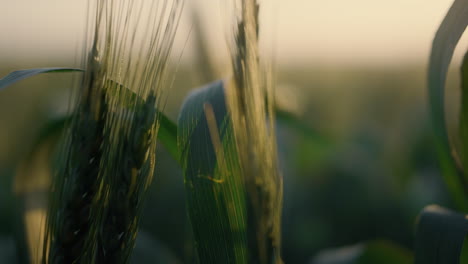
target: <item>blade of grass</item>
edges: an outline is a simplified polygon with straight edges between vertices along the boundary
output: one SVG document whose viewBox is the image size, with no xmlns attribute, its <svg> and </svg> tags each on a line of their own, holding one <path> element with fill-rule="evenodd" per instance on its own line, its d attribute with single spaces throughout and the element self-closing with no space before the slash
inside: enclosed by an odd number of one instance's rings
<svg viewBox="0 0 468 264">
<path fill-rule="evenodd" d="M 465 177 L 468 177 L 468 116 L 468 51 L 464 57 L 461 69 L 461 105 L 459 119 L 459 131 L 461 147 L 459 151 L 461 160 L 462 166 L 464 170 Z"/>
<path fill-rule="evenodd" d="M 451 149 L 447 130 L 445 122 L 444 97 L 444 90 L 448 68 L 453 55 L 454 50 L 457 44 L 468 24 L 468 0 L 455 0 L 439 28 L 433 41 L 429 65 L 428 76 L 429 101 L 431 114 L 436 140 L 436 145 L 443 173 L 444 179 L 455 203 L 463 211 L 468 212 L 468 202 L 465 194 L 463 181 L 460 178 L 455 161 L 451 155 Z"/>
<path fill-rule="evenodd" d="M 464 240 L 468 232 L 468 220 L 466 215 L 460 214 L 435 205 L 430 205 L 423 209 L 419 217 L 416 234 L 415 255 L 415 264 L 458 264 L 463 246 Z"/>
<path fill-rule="evenodd" d="M 57 67 L 55 68 L 46 68 L 30 69 L 14 71 L 10 73 L 6 76 L 4 78 L 0 79 L 0 90 L 1 90 L 17 82 L 30 77 L 40 74 L 44 73 L 61 72 L 82 72 L 85 70 L 74 68 L 67 68 Z"/>
<path fill-rule="evenodd" d="M 184 173 L 185 186 L 187 198 L 188 210 L 200 263 L 247 263 L 247 247 L 245 190 L 243 184 L 243 177 L 240 173 L 231 123 L 226 106 L 224 85 L 224 81 L 217 81 L 197 90 L 189 95 L 182 106 L 178 120 L 178 132 L 177 136 L 181 157 L 181 162 Z"/>
</svg>

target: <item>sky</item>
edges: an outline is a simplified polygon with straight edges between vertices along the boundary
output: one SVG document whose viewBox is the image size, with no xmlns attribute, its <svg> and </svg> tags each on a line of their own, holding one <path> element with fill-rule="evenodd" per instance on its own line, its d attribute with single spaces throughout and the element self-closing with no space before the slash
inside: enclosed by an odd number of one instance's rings
<svg viewBox="0 0 468 264">
<path fill-rule="evenodd" d="M 275 0 L 269 1 L 261 0 L 262 8 L 262 26 L 265 46 L 273 50 L 278 62 L 286 64 L 377 65 L 394 66 L 426 63 L 433 35 L 453 0 L 321 0 Z M 0 61 L 14 60 L 19 62 L 34 59 L 40 60 L 58 57 L 72 60 L 77 58 L 82 50 L 79 48 L 83 40 L 86 17 L 86 1 L 66 0 L 17 0 L 3 1 L 0 13 L 0 31 L 3 35 L 0 39 Z M 210 46 L 219 59 L 226 55 L 227 15 L 225 0 L 187 0 L 186 11 L 193 5 L 201 12 L 209 39 Z M 191 26 L 190 13 L 185 11 L 174 52 L 179 54 L 183 51 L 182 60 L 190 60 L 192 54 L 190 30 Z M 457 63 L 468 46 L 468 38 L 466 33 L 456 52 L 455 63 Z"/>
</svg>

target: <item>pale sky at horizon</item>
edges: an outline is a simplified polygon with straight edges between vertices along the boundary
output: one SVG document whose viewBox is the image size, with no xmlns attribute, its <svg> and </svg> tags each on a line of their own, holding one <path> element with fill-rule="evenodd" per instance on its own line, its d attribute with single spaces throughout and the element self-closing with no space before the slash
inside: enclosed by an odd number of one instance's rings
<svg viewBox="0 0 468 264">
<path fill-rule="evenodd" d="M 276 53 L 279 63 L 294 64 L 397 65 L 426 63 L 433 35 L 453 0 L 394 0 L 390 1 L 368 0 L 337 0 L 315 1 L 308 0 L 268 1 L 263 0 L 265 12 L 263 29 L 271 39 L 275 36 Z M 85 17 L 84 1 L 58 0 L 17 0 L 4 2 L 0 11 L 0 32 L 4 35 L 0 40 L 0 61 L 8 60 L 45 59 L 51 56 L 60 56 L 70 59 L 76 58 L 79 51 L 78 45 L 82 40 Z M 203 11 L 205 23 L 209 28 L 211 45 L 216 55 L 225 49 L 225 33 L 222 25 L 223 7 L 220 0 L 187 0 L 187 10 L 193 2 L 198 3 Z M 190 27 L 188 12 L 185 13 L 175 51 L 180 53 L 185 43 Z M 466 33 L 457 50 L 455 60 L 459 61 L 468 44 L 468 38 Z M 184 59 L 190 58 L 190 41 L 183 55 Z"/>
</svg>

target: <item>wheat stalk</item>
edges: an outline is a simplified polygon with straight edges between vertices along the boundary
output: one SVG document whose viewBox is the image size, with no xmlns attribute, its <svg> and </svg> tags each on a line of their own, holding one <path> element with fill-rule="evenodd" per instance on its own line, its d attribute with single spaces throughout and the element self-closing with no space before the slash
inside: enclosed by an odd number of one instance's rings
<svg viewBox="0 0 468 264">
<path fill-rule="evenodd" d="M 234 73 L 234 80 L 228 91 L 228 104 L 232 117 L 234 130 L 244 182 L 246 187 L 249 243 L 250 252 L 249 263 L 281 263 L 280 252 L 280 221 L 282 202 L 282 179 L 279 174 L 277 166 L 276 146 L 275 135 L 273 89 L 270 72 L 260 64 L 259 47 L 258 43 L 259 37 L 259 3 L 255 0 L 243 0 L 239 9 L 240 13 L 235 32 L 235 45 L 232 55 L 232 61 Z"/>
<path fill-rule="evenodd" d="M 62 160 L 53 182 L 45 236 L 44 263 L 127 263 L 131 254 L 136 236 L 143 197 L 154 173 L 156 139 L 159 119 L 155 107 L 162 109 L 162 89 L 167 77 L 167 65 L 183 4 L 182 0 L 175 0 L 169 5 L 167 1 L 121 0 L 97 0 L 93 6 L 95 16 L 91 16 L 94 26 L 91 34 L 92 44 L 82 88 L 79 92 L 79 101 L 74 118 L 66 134 L 67 138 L 65 146 L 62 150 Z M 132 87 L 133 93 L 124 87 Z"/>
</svg>

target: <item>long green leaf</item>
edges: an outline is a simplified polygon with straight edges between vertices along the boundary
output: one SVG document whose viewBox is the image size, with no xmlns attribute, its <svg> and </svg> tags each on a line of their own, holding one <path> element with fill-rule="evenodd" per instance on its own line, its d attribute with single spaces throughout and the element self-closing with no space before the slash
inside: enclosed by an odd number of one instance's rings
<svg viewBox="0 0 468 264">
<path fill-rule="evenodd" d="M 188 96 L 183 105 L 178 120 L 178 142 L 181 155 L 181 163 L 184 171 L 185 185 L 189 215 L 193 230 L 200 263 L 247 263 L 247 244 L 245 194 L 236 151 L 230 117 L 226 109 L 224 81 L 217 81 L 197 90 Z"/>
<path fill-rule="evenodd" d="M 444 99 L 444 90 L 448 68 L 457 44 L 468 24 L 468 0 L 455 0 L 439 28 L 436 34 L 433 42 L 429 65 L 428 80 L 429 97 L 432 119 L 435 132 L 437 148 L 446 184 L 454 200 L 458 207 L 466 212 L 468 211 L 468 202 L 464 192 L 463 185 L 454 160 L 451 155 L 451 149 L 445 122 Z"/>
<path fill-rule="evenodd" d="M 388 264 L 412 264 L 412 258 L 411 254 L 408 250 L 388 241 L 382 240 L 376 240 L 351 246 L 343 247 L 336 249 L 325 250 L 321 252 L 312 260 L 311 264 Z"/>
<path fill-rule="evenodd" d="M 0 91 L 8 86 L 13 84 L 24 79 L 40 74 L 44 73 L 59 72 L 81 72 L 85 70 L 74 68 L 70 68 L 56 67 L 54 68 L 44 68 L 30 69 L 14 71 L 10 73 L 6 76 L 4 78 L 0 79 Z"/>
<path fill-rule="evenodd" d="M 460 214 L 435 205 L 425 207 L 419 217 L 418 225 L 416 233 L 415 258 L 415 264 L 458 264 L 464 240 L 468 232 L 468 220 L 466 215 Z"/>
</svg>

